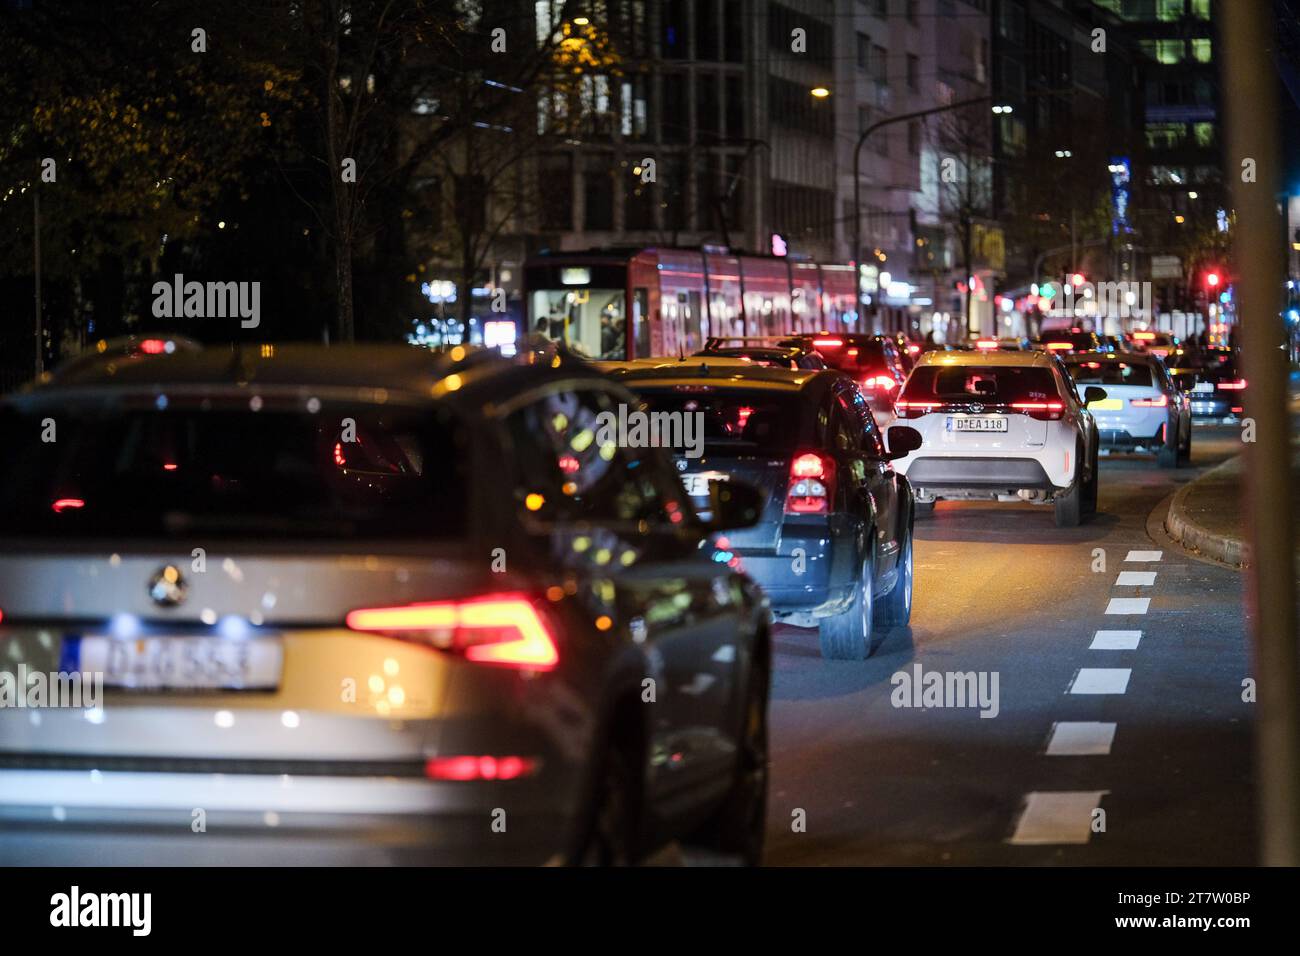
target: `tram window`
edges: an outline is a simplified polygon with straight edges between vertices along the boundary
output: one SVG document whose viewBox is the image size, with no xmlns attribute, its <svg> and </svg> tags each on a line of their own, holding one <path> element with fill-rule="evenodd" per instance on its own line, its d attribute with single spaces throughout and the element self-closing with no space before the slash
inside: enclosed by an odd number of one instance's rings
<svg viewBox="0 0 1300 956">
<path fill-rule="evenodd" d="M 533 332 L 555 341 L 566 342 L 574 351 L 597 359 L 618 359 L 626 356 L 626 320 L 623 289 L 607 289 L 573 288 L 556 290 L 537 290 L 532 293 L 532 315 L 536 316 Z"/>
<path fill-rule="evenodd" d="M 651 355 L 650 336 L 650 325 L 648 311 L 648 290 L 644 288 L 634 288 L 633 293 L 632 305 L 635 342 L 635 357 L 644 357 Z"/>
</svg>

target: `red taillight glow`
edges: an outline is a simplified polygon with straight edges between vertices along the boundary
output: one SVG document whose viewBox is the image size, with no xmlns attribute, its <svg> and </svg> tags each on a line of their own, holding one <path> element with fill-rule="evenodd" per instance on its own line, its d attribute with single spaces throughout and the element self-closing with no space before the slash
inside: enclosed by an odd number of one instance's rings
<svg viewBox="0 0 1300 956">
<path fill-rule="evenodd" d="M 557 648 L 543 621 L 530 601 L 522 595 L 505 594 L 473 599 L 356 610 L 347 613 L 346 622 L 348 628 L 426 644 L 437 649 L 461 654 L 470 661 L 531 670 L 551 670 L 558 662 Z"/>
<path fill-rule="evenodd" d="M 471 755 L 457 755 L 427 759 L 424 773 L 429 779 L 449 781 L 498 780 L 511 780 L 530 775 L 536 771 L 538 764 L 537 759 L 517 756 Z"/>
<path fill-rule="evenodd" d="M 816 513 L 826 513 L 831 510 L 834 484 L 834 462 L 828 457 L 816 452 L 809 452 L 795 456 L 792 462 L 785 507 L 786 512 L 799 514 Z"/>
<path fill-rule="evenodd" d="M 898 383 L 892 376 L 884 375 L 870 376 L 864 379 L 861 383 L 862 387 L 868 389 L 877 389 L 887 391 L 891 391 L 897 387 Z"/>
<path fill-rule="evenodd" d="M 337 467 L 344 467 L 346 464 L 346 459 L 343 453 L 342 442 L 336 442 L 333 452 L 333 459 Z"/>
<path fill-rule="evenodd" d="M 843 346 L 843 341 L 839 339 L 814 339 L 812 344 L 816 347 L 828 347 L 837 348 Z"/>
<path fill-rule="evenodd" d="M 155 355 L 162 354 L 165 350 L 166 344 L 163 340 L 151 339 L 146 339 L 141 341 L 139 347 L 141 352 L 151 355 Z"/>
<path fill-rule="evenodd" d="M 51 506 L 54 512 L 60 513 L 66 510 L 70 510 L 83 508 L 85 504 L 84 500 L 77 498 L 62 498 L 54 501 Z"/>
<path fill-rule="evenodd" d="M 750 417 L 754 410 L 752 407 L 740 407 L 737 412 L 739 429 L 743 432 Z"/>
<path fill-rule="evenodd" d="M 1132 407 L 1167 407 L 1168 403 L 1167 396 L 1162 395 L 1155 398 L 1145 399 L 1133 399 L 1129 401 Z"/>
<path fill-rule="evenodd" d="M 908 346 L 908 351 L 912 354 L 918 354 L 921 350 L 921 346 L 914 344 Z"/>
<path fill-rule="evenodd" d="M 1058 401 L 1048 401 L 1044 402 L 1021 402 L 1011 403 L 1009 407 L 1013 410 L 1024 412 L 1034 419 L 1050 421 L 1060 419 L 1064 409 L 1063 403 Z"/>
<path fill-rule="evenodd" d="M 982 350 L 996 350 L 999 348 L 999 344 L 997 340 L 989 340 L 981 339 L 976 342 L 977 349 Z"/>
<path fill-rule="evenodd" d="M 1246 380 L 1241 379 L 1234 381 L 1224 381 L 1217 383 L 1217 388 L 1221 390 L 1228 390 L 1232 391 L 1239 390 L 1244 390 L 1247 384 Z"/>
</svg>

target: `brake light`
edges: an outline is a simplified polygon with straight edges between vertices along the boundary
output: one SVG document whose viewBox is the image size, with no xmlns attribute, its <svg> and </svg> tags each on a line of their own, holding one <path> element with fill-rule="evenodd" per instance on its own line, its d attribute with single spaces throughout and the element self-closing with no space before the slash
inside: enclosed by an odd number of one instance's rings
<svg viewBox="0 0 1300 956">
<path fill-rule="evenodd" d="M 840 347 L 843 345 L 843 341 L 839 339 L 814 339 L 812 344 L 816 347 Z"/>
<path fill-rule="evenodd" d="M 85 504 L 84 500 L 77 498 L 62 498 L 54 501 L 51 506 L 54 513 L 61 513 L 66 510 L 78 509 L 83 508 Z"/>
<path fill-rule="evenodd" d="M 457 755 L 429 758 L 425 765 L 425 774 L 429 779 L 451 781 L 496 780 L 511 780 L 530 775 L 538 769 L 537 759 L 510 755 L 505 756 L 485 755 Z"/>
<path fill-rule="evenodd" d="M 1047 401 L 1045 402 L 1017 402 L 1009 404 L 1011 409 L 1028 414 L 1032 419 L 1045 421 L 1061 419 L 1064 408 L 1063 402 L 1057 401 Z"/>
<path fill-rule="evenodd" d="M 848 357 L 855 357 L 859 354 L 859 350 L 856 348 L 849 348 L 846 353 Z"/>
<path fill-rule="evenodd" d="M 1145 399 L 1130 399 L 1130 405 L 1134 407 L 1167 407 L 1168 403 L 1167 396 L 1162 395 L 1155 398 Z"/>
<path fill-rule="evenodd" d="M 863 388 L 872 389 L 878 389 L 886 391 L 891 391 L 898 386 L 898 382 L 892 376 L 884 375 L 870 376 L 862 380 L 861 384 Z"/>
<path fill-rule="evenodd" d="M 140 351 L 146 354 L 154 355 L 162 354 L 165 350 L 166 344 L 163 340 L 155 339 L 146 339 L 141 341 L 139 347 Z"/>
<path fill-rule="evenodd" d="M 995 340 L 988 340 L 982 339 L 976 341 L 976 348 L 980 350 L 997 350 L 1000 344 Z"/>
<path fill-rule="evenodd" d="M 346 615 L 347 628 L 424 644 L 439 650 L 460 654 L 470 661 L 530 670 L 548 671 L 558 664 L 558 650 L 548 629 L 530 600 L 522 594 L 500 594 L 459 601 L 444 601 L 392 607 L 353 610 Z"/>
<path fill-rule="evenodd" d="M 1047 349 L 1055 351 L 1062 350 L 1068 350 L 1074 347 L 1070 342 L 1051 342 L 1047 344 Z"/>
<path fill-rule="evenodd" d="M 902 418 L 916 418 L 940 408 L 943 403 L 899 399 L 895 404 L 895 409 Z"/>
<path fill-rule="evenodd" d="M 1141 331 L 1133 333 L 1133 339 L 1141 341 L 1153 341 L 1155 338 L 1155 334 L 1151 332 L 1144 332 Z"/>
<path fill-rule="evenodd" d="M 817 452 L 809 452 L 795 456 L 792 462 L 785 506 L 785 512 L 798 514 L 817 513 L 828 513 L 832 508 L 835 470 L 834 461 L 827 456 Z"/>
<path fill-rule="evenodd" d="M 916 354 L 921 351 L 921 346 L 914 344 L 908 346 L 909 353 Z"/>
<path fill-rule="evenodd" d="M 1221 390 L 1228 390 L 1232 391 L 1245 389 L 1247 383 L 1245 379 L 1233 381 L 1222 381 L 1217 384 L 1217 388 Z"/>
</svg>

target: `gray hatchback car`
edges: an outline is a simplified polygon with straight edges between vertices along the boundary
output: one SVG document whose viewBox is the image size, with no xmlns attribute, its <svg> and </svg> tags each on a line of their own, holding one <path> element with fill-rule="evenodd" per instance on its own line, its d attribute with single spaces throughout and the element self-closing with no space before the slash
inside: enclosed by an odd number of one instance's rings
<svg viewBox="0 0 1300 956">
<path fill-rule="evenodd" d="M 700 521 L 661 451 L 621 447 L 593 438 L 593 420 L 632 397 L 579 362 L 510 362 L 460 349 L 443 358 L 411 347 L 263 347 L 105 356 L 0 403 L 0 433 L 10 458 L 0 482 L 0 687 L 10 695 L 0 712 L 0 863 L 630 863 L 672 838 L 755 863 L 761 854 L 766 790 L 769 615 L 759 591 L 704 546 L 710 533 L 757 518 L 757 493 L 737 486 L 718 498 L 711 522 Z"/>
</svg>

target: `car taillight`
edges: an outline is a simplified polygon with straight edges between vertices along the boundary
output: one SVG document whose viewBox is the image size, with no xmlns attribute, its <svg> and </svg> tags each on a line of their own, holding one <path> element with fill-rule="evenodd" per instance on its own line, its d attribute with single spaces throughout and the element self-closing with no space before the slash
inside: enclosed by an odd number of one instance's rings
<svg viewBox="0 0 1300 956">
<path fill-rule="evenodd" d="M 887 375 L 879 375 L 875 376 L 869 376 L 861 381 L 861 386 L 865 389 L 871 390 L 892 391 L 898 386 L 897 380 L 891 376 Z"/>
<path fill-rule="evenodd" d="M 534 758 L 507 755 L 503 756 L 489 755 L 454 755 L 426 759 L 425 774 L 429 779 L 447 781 L 510 780 L 530 775 L 538 770 L 539 762 Z"/>
<path fill-rule="evenodd" d="M 996 350 L 999 348 L 999 343 L 995 340 L 977 340 L 976 344 L 976 348 L 983 351 Z"/>
<path fill-rule="evenodd" d="M 346 624 L 349 629 L 420 643 L 439 650 L 458 654 L 473 662 L 537 671 L 551 670 L 558 664 L 558 650 L 547 626 L 529 599 L 521 594 L 501 594 L 456 601 L 443 601 L 391 607 L 353 610 L 346 615 Z"/>
<path fill-rule="evenodd" d="M 805 514 L 810 513 L 827 513 L 832 509 L 835 471 L 834 461 L 827 456 L 814 451 L 795 456 L 791 464 L 789 483 L 786 498 L 785 509 L 787 513 Z"/>
<path fill-rule="evenodd" d="M 1051 342 L 1047 344 L 1047 350 L 1060 351 L 1069 350 L 1073 348 L 1072 343 L 1066 342 Z"/>
<path fill-rule="evenodd" d="M 1232 391 L 1239 390 L 1244 390 L 1247 384 L 1245 379 L 1241 379 L 1234 381 L 1222 381 L 1217 384 L 1217 388 L 1221 390 L 1228 390 Z"/>
<path fill-rule="evenodd" d="M 1024 412 L 1034 419 L 1043 421 L 1058 420 L 1062 417 L 1064 406 L 1062 402 L 1056 401 L 1046 401 L 1044 402 L 1016 402 L 1010 404 L 1010 408 L 1014 410 Z"/>
<path fill-rule="evenodd" d="M 826 347 L 837 348 L 843 346 L 843 340 L 839 339 L 821 338 L 823 339 L 814 339 L 812 344 L 816 347 Z"/>
<path fill-rule="evenodd" d="M 1145 399 L 1131 399 L 1130 404 L 1134 407 L 1167 407 L 1168 403 L 1167 396 L 1162 395 L 1155 398 Z"/>
<path fill-rule="evenodd" d="M 909 419 L 919 417 L 942 407 L 942 403 L 899 399 L 895 404 L 895 410 L 900 417 Z"/>
</svg>

